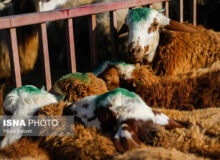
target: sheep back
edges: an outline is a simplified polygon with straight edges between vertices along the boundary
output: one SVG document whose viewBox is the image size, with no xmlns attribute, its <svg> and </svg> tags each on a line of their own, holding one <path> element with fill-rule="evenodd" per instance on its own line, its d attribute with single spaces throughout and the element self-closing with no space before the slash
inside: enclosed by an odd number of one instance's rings
<svg viewBox="0 0 220 160">
<path fill-rule="evenodd" d="M 208 30 L 200 26 L 194 27 L 190 24 L 185 24 L 197 29 L 198 33 L 177 32 L 171 31 L 166 30 L 162 31 L 160 40 L 155 58 L 151 64 L 154 71 L 159 75 L 167 75 L 178 74 L 191 71 L 194 68 L 201 68 L 209 66 L 213 63 L 220 60 L 220 36 L 212 30 Z"/>
</svg>

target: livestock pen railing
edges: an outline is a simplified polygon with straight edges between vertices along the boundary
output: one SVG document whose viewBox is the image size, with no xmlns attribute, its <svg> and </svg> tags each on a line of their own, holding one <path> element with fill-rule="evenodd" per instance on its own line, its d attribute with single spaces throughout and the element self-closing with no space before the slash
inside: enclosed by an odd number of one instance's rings
<svg viewBox="0 0 220 160">
<path fill-rule="evenodd" d="M 165 2 L 165 12 L 166 16 L 169 16 L 169 0 L 129 0 L 125 1 L 120 1 L 108 3 L 102 3 L 66 9 L 35 13 L 4 17 L 0 19 L 0 29 L 8 29 L 10 34 L 10 50 L 9 54 L 10 58 L 12 74 L 14 76 L 16 87 L 22 86 L 19 58 L 17 38 L 16 29 L 18 27 L 36 24 L 40 25 L 39 30 L 40 49 L 42 54 L 43 54 L 45 75 L 46 87 L 49 91 L 52 85 L 51 80 L 50 64 L 49 55 L 47 35 L 47 30 L 46 23 L 48 22 L 60 20 L 66 20 L 67 25 L 67 29 L 68 37 L 67 35 L 68 44 L 68 48 L 69 66 L 70 72 L 76 72 L 75 46 L 74 41 L 73 18 L 83 16 L 89 15 L 90 17 L 89 23 L 90 33 L 91 62 L 92 66 L 95 66 L 96 44 L 96 35 L 95 31 L 96 25 L 96 14 L 104 12 L 110 12 L 110 23 L 112 39 L 114 40 L 114 36 L 116 35 L 117 25 L 117 21 L 116 10 L 128 8 L 132 9 L 134 7 L 142 5 L 150 5 L 152 8 L 152 4 L 156 2 Z M 193 24 L 196 25 L 196 0 L 193 0 Z M 180 22 L 183 22 L 183 0 L 180 0 Z M 114 48 L 114 41 L 112 44 Z"/>
</svg>

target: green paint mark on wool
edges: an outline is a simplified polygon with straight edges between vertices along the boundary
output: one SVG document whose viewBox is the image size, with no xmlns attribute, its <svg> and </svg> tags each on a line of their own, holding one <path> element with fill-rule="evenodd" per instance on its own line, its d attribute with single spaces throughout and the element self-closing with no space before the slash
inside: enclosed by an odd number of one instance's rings
<svg viewBox="0 0 220 160">
<path fill-rule="evenodd" d="M 103 72 L 106 68 L 103 68 L 106 66 L 107 68 L 107 65 L 112 65 L 115 66 L 116 65 L 129 66 L 133 64 L 128 64 L 123 62 L 111 61 L 106 61 L 104 62 L 100 65 L 98 67 L 93 73 L 96 75 L 98 75 L 98 74 Z"/>
<path fill-rule="evenodd" d="M 138 9 L 134 9 L 130 11 L 130 13 L 129 18 L 134 22 L 138 22 L 142 20 L 146 20 L 150 14 L 153 9 L 149 8 L 136 8 Z"/>
<path fill-rule="evenodd" d="M 83 82 L 88 82 L 89 81 L 89 77 L 87 73 L 85 74 L 77 72 L 76 73 L 72 73 L 65 75 L 58 80 L 62 80 L 70 78 L 77 79 L 78 79 Z"/>
<path fill-rule="evenodd" d="M 118 63 L 119 62 L 109 61 L 105 61 L 101 63 L 97 68 L 97 69 L 94 70 L 96 71 L 92 72 L 96 75 L 97 75 L 101 72 L 104 71 L 102 70 L 106 68 L 103 68 L 107 65 L 114 65 Z"/>
<path fill-rule="evenodd" d="M 37 87 L 30 85 L 25 85 L 27 86 L 23 86 L 18 88 L 13 89 L 12 92 L 17 93 L 17 94 L 23 92 L 25 92 L 31 94 L 36 94 L 41 93 L 46 91 L 42 89 L 38 89 Z"/>
<path fill-rule="evenodd" d="M 120 94 L 126 97 L 132 98 L 133 99 L 137 98 L 136 94 L 133 92 L 131 92 L 125 89 L 121 88 L 116 88 L 118 89 L 115 89 L 102 95 L 97 96 L 96 101 L 96 106 L 99 107 L 100 107 L 102 102 L 107 100 L 107 98 L 112 96 L 116 96 Z"/>
</svg>

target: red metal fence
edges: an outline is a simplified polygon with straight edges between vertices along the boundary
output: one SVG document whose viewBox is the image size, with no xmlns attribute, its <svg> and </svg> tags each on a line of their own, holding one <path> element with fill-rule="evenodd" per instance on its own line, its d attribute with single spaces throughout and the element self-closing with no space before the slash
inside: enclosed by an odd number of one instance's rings
<svg viewBox="0 0 220 160">
<path fill-rule="evenodd" d="M 90 35 L 91 61 L 93 67 L 96 63 L 95 59 L 96 55 L 96 35 L 95 31 L 96 25 L 96 14 L 103 12 L 110 12 L 110 23 L 112 38 L 114 42 L 114 35 L 117 28 L 117 19 L 115 11 L 120 9 L 131 8 L 142 5 L 150 5 L 156 2 L 164 2 L 166 10 L 165 12 L 166 16 L 169 16 L 169 0 L 129 0 L 125 1 L 121 1 L 108 3 L 103 3 L 84 6 L 74 8 L 58 10 L 37 13 L 27 14 L 12 16 L 8 16 L 0 19 L 0 29 L 9 29 L 10 31 L 11 44 L 10 53 L 10 58 L 12 73 L 15 77 L 16 87 L 22 86 L 19 58 L 16 29 L 18 27 L 35 24 L 40 24 L 39 30 L 40 48 L 43 54 L 44 60 L 44 64 L 46 85 L 47 91 L 52 87 L 51 80 L 50 64 L 48 47 L 47 34 L 46 22 L 61 20 L 66 20 L 67 26 L 68 39 L 69 45 L 68 44 L 69 54 L 69 64 L 71 72 L 76 72 L 75 49 L 74 39 L 73 22 L 72 18 L 82 16 L 90 15 L 89 25 L 90 31 Z M 196 0 L 193 0 L 194 5 L 193 14 L 193 24 L 196 25 Z M 180 22 L 183 22 L 183 0 L 180 0 Z"/>
</svg>

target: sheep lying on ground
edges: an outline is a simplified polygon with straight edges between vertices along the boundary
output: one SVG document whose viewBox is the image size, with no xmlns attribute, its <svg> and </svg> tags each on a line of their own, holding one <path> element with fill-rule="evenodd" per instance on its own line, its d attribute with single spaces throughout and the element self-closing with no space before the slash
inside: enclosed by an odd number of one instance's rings
<svg viewBox="0 0 220 160">
<path fill-rule="evenodd" d="M 130 11 L 127 17 L 127 23 L 129 27 L 129 49 L 128 58 L 133 62 L 139 62 L 150 63 L 154 71 L 158 75 L 168 75 L 184 73 L 189 72 L 193 69 L 203 68 L 208 66 L 215 62 L 220 60 L 220 37 L 212 30 L 208 30 L 204 28 L 199 26 L 195 27 L 189 24 L 182 24 L 178 22 L 172 20 L 164 16 L 164 15 L 153 9 L 147 8 L 140 8 L 138 9 L 134 9 Z M 159 30 L 164 29 L 161 33 L 160 35 Z M 158 39 L 161 34 L 160 40 Z"/>
<path fill-rule="evenodd" d="M 162 128 L 161 127 L 161 131 L 157 132 L 156 136 L 152 142 L 153 146 L 159 146 L 167 148 L 175 148 L 181 151 L 186 152 L 197 153 L 195 154 L 201 155 L 205 157 L 209 157 L 214 159 L 218 159 L 220 154 L 220 120 L 219 122 L 220 116 L 220 108 L 209 108 L 211 109 L 195 110 L 190 112 L 188 111 L 164 110 L 166 109 L 157 110 L 167 115 L 171 118 L 185 123 L 189 127 L 185 128 L 174 129 L 169 131 Z"/>
<path fill-rule="evenodd" d="M 73 126 L 72 127 L 74 131 L 74 135 L 72 136 L 51 136 L 43 137 L 39 139 L 40 143 L 40 147 L 49 152 L 51 159 L 65 159 L 69 160 L 74 159 L 79 159 L 83 160 L 94 159 L 98 160 L 102 159 L 104 160 L 108 159 L 110 160 L 116 151 L 115 147 L 112 141 L 109 136 L 105 135 L 99 130 L 95 128 L 86 128 L 79 124 L 77 124 Z M 68 107 L 63 103 L 65 102 L 60 101 L 59 103 L 55 104 L 51 104 L 43 107 L 38 111 L 37 115 L 40 116 L 54 116 L 69 115 Z M 66 132 L 66 128 L 67 126 L 65 123 L 63 126 L 63 130 L 59 132 Z"/>
<path fill-rule="evenodd" d="M 139 96 L 134 93 L 122 88 L 119 88 L 98 96 L 90 96 L 82 99 L 73 104 L 70 109 L 74 116 L 76 120 L 78 120 L 87 126 L 95 127 L 101 129 L 106 132 L 110 132 L 114 134 L 114 139 L 117 149 L 121 152 L 139 147 L 142 141 L 150 138 L 156 130 L 156 125 L 162 125 L 168 128 L 182 127 L 181 125 L 174 121 L 170 119 L 165 115 L 155 111 L 148 107 Z"/>
<path fill-rule="evenodd" d="M 208 158 L 205 158 L 199 157 L 195 155 L 188 153 L 181 152 L 175 149 L 169 150 L 171 149 L 167 149 L 160 147 L 151 147 L 147 146 L 147 148 L 132 150 L 134 151 L 126 152 L 125 154 L 116 156 L 112 159 L 115 160 L 152 160 L 165 160 L 163 159 L 170 160 L 191 160 L 208 160 Z"/>
<path fill-rule="evenodd" d="M 73 103 L 85 97 L 93 95 L 98 95 L 107 92 L 107 89 L 105 83 L 102 79 L 96 77 L 94 74 L 90 73 L 84 73 L 86 74 L 80 73 L 71 73 L 62 77 L 58 80 L 56 81 L 54 86 L 53 89 L 55 92 L 61 95 L 64 95 L 66 100 Z"/>
<path fill-rule="evenodd" d="M 38 110 L 43 106 L 47 105 L 51 103 L 55 103 L 57 102 L 57 98 L 53 95 L 42 89 L 39 89 L 33 86 L 27 85 L 13 90 L 7 95 L 4 104 L 4 108 L 5 116 L 8 115 L 12 115 L 11 119 L 21 119 L 25 120 L 29 118 Z M 0 144 L 1 149 L 2 148 L 14 142 L 20 138 L 21 138 L 22 134 L 22 132 L 17 132 L 22 129 L 22 126 L 18 126 L 14 125 L 9 129 L 13 131 L 17 131 L 15 134 L 8 132 L 6 133 L 4 138 L 3 139 Z M 4 114 L 2 120 L 2 121 L 5 119 Z"/>
<path fill-rule="evenodd" d="M 55 136 L 42 137 L 39 142 L 30 142 L 36 146 L 19 144 L 24 142 L 26 144 L 26 140 L 22 140 L 0 151 L 0 155 L 10 157 L 11 151 L 12 150 L 7 148 L 13 148 L 13 154 L 16 154 L 20 157 L 25 157 L 30 150 L 33 153 L 39 153 L 37 148 L 42 149 L 49 153 L 51 159 L 82 159 L 80 160 L 94 159 L 98 160 L 103 159 L 126 159 L 128 156 L 132 158 L 145 159 L 165 158 L 170 159 L 176 159 L 181 156 L 180 160 L 185 159 L 216 159 L 219 154 L 219 128 L 220 130 L 219 121 L 219 109 L 211 108 L 213 109 L 207 109 L 191 111 L 179 111 L 163 109 L 164 110 L 157 110 L 164 113 L 173 119 L 179 121 L 187 127 L 169 130 L 162 129 L 164 128 L 160 126 L 158 132 L 153 140 L 144 142 L 146 145 L 142 144 L 141 149 L 130 151 L 122 155 L 117 152 L 115 146 L 111 140 L 111 136 L 105 134 L 94 128 L 85 128 L 81 125 L 78 124 L 74 126 L 74 135 L 65 137 L 53 137 Z M 51 104 L 40 109 L 39 115 L 44 115 L 53 116 L 62 115 L 65 107 L 63 102 L 56 104 Z M 21 149 L 17 147 L 13 147 L 13 145 L 20 146 L 26 151 L 20 153 Z M 181 150 L 181 152 L 176 150 Z M 190 153 L 195 153 L 194 155 Z M 203 157 L 196 157 L 201 156 Z"/>
<path fill-rule="evenodd" d="M 143 99 L 149 106 L 156 107 L 170 108 L 174 109 L 185 110 L 191 110 L 195 108 L 199 108 L 218 107 L 220 106 L 220 78 L 220 64 L 218 61 L 209 67 L 197 70 L 193 70 L 187 74 L 181 74 L 177 75 L 160 77 L 161 76 L 156 76 L 154 72 L 146 65 L 140 65 L 138 64 L 134 65 L 122 63 L 106 62 L 98 68 L 95 72 L 96 76 L 102 78 L 106 83 L 108 89 L 111 90 L 121 87 L 126 88 L 140 95 Z"/>
<path fill-rule="evenodd" d="M 0 159 L 5 160 L 19 159 L 20 160 L 50 160 L 50 158 L 49 153 L 45 150 L 39 147 L 39 141 L 34 141 L 30 139 L 24 138 L 15 143 L 6 147 L 5 148 L 0 150 Z"/>
</svg>

